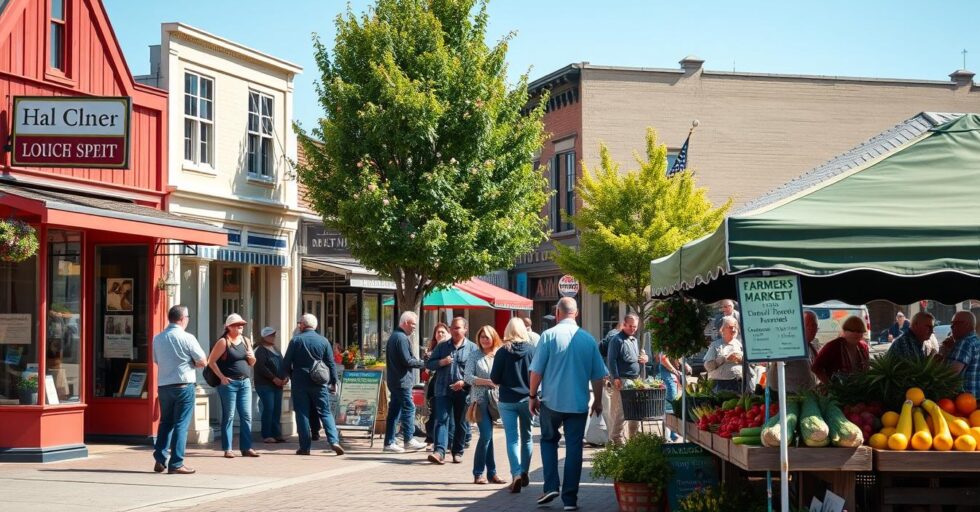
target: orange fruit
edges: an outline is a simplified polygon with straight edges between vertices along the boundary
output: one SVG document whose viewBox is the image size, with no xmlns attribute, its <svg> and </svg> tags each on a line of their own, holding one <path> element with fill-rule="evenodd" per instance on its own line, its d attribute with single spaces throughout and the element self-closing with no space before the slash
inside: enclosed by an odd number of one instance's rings
<svg viewBox="0 0 980 512">
<path fill-rule="evenodd" d="M 869 445 L 873 448 L 882 450 L 887 449 L 888 443 L 888 436 L 884 434 L 880 433 L 876 433 L 870 437 L 869 441 Z"/>
<path fill-rule="evenodd" d="M 968 416 L 972 413 L 977 410 L 977 400 L 971 393 L 965 392 L 958 395 L 955 400 L 956 408 L 960 416 Z"/>
<path fill-rule="evenodd" d="M 904 450 L 908 447 L 909 443 L 909 439 L 905 435 L 901 433 L 896 433 L 889 436 L 888 443 L 888 448 L 891 450 L 900 451 Z"/>
<path fill-rule="evenodd" d="M 956 406 L 952 399 L 947 398 L 943 398 L 937 402 L 937 405 L 943 410 L 951 414 L 957 414 Z"/>
<path fill-rule="evenodd" d="M 971 427 L 980 427 L 980 409 L 970 414 L 968 418 Z"/>
<path fill-rule="evenodd" d="M 881 420 L 883 427 L 896 427 L 898 423 L 900 416 L 899 414 L 893 411 L 887 411 L 882 415 Z"/>
<path fill-rule="evenodd" d="M 972 435 L 980 444 L 980 427 L 971 427 L 970 431 L 970 435 Z"/>
<path fill-rule="evenodd" d="M 913 387 L 908 389 L 905 396 L 907 400 L 911 400 L 914 406 L 919 406 L 925 400 L 925 396 L 923 390 L 917 387 Z"/>
<path fill-rule="evenodd" d="M 886 427 L 881 429 L 879 433 L 889 437 L 896 432 L 896 428 L 894 427 Z"/>
</svg>

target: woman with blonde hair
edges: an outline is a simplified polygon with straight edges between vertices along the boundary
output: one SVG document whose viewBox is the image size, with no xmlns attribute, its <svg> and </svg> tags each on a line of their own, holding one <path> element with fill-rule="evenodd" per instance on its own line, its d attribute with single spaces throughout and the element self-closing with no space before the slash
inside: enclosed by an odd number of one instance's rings
<svg viewBox="0 0 980 512">
<path fill-rule="evenodd" d="M 504 330 L 504 344 L 495 357 L 491 371 L 491 380 L 499 386 L 499 408 L 505 431 L 507 452 L 512 478 L 510 489 L 512 493 L 518 493 L 530 483 L 528 474 L 533 446 L 531 433 L 532 419 L 529 407 L 529 370 L 535 350 L 524 321 L 520 318 L 512 318 Z"/>
<path fill-rule="evenodd" d="M 497 475 L 493 451 L 493 423 L 496 418 L 492 417 L 492 412 L 497 415 L 496 400 L 496 384 L 489 378 L 496 353 L 503 343 L 493 327 L 487 325 L 478 329 L 476 337 L 479 350 L 472 352 L 466 364 L 464 378 L 465 383 L 471 386 L 470 393 L 470 408 L 474 413 L 466 415 L 477 424 L 479 431 L 479 438 L 476 445 L 473 468 L 474 484 L 499 483 L 508 483 Z M 486 468 L 487 476 L 482 475 Z"/>
</svg>

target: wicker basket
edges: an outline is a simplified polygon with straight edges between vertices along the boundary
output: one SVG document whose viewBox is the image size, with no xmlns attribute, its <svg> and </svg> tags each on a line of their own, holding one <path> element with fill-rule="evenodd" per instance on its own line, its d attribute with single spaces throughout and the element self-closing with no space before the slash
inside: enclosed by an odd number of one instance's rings
<svg viewBox="0 0 980 512">
<path fill-rule="evenodd" d="M 626 420 L 635 421 L 664 417 L 665 411 L 666 389 L 624 389 L 620 390 L 625 421 Z"/>
</svg>

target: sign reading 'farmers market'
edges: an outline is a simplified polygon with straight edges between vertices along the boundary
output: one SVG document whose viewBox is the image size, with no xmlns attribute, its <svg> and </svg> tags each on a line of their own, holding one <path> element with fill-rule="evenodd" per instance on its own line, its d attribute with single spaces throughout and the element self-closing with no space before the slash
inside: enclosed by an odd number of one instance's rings
<svg viewBox="0 0 980 512">
<path fill-rule="evenodd" d="M 777 275 L 773 276 L 737 277 L 737 283 L 741 308 L 741 317 L 745 359 L 751 362 L 802 359 L 808 357 L 803 327 L 802 308 L 798 275 Z"/>
</svg>

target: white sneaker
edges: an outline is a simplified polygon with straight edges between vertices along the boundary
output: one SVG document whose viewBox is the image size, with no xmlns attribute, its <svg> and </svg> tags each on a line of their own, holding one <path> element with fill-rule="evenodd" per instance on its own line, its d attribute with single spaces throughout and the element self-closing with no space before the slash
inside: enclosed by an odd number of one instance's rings
<svg viewBox="0 0 980 512">
<path fill-rule="evenodd" d="M 426 448 L 426 443 L 422 442 L 417 439 L 413 438 L 404 444 L 405 450 L 420 450 Z"/>
<path fill-rule="evenodd" d="M 393 444 L 386 445 L 383 449 L 384 452 L 403 453 L 405 452 L 405 449 L 400 446 L 396 444 L 392 443 Z"/>
</svg>

